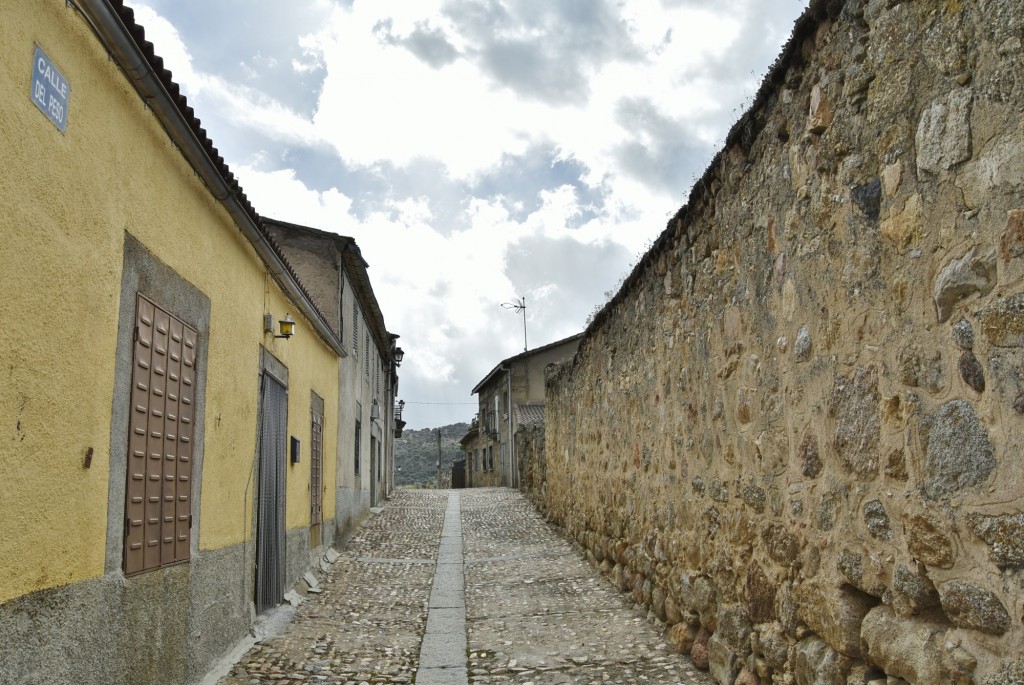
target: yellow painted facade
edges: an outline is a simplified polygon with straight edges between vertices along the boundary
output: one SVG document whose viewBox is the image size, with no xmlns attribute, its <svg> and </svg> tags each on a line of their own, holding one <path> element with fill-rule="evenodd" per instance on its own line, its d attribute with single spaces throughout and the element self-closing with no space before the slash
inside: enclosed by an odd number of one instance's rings
<svg viewBox="0 0 1024 685">
<path fill-rule="evenodd" d="M 0 216 L 0 273 L 4 281 L 0 306 L 0 479 L 5 493 L 0 499 L 0 603 L 34 591 L 96 578 L 104 573 L 104 542 L 107 536 L 110 451 L 126 449 L 110 442 L 113 394 L 128 390 L 113 387 L 125 232 L 211 300 L 206 376 L 205 438 L 200 509 L 199 549 L 214 550 L 252 539 L 251 512 L 261 344 L 289 368 L 289 432 L 303 442 L 303 462 L 288 466 L 287 526 L 291 529 L 309 526 L 310 390 L 324 398 L 327 427 L 338 419 L 338 358 L 281 291 L 250 244 L 201 181 L 79 13 L 62 0 L 5 0 L 0 15 L 3 37 L 0 41 L 0 149 L 4 150 L 0 187 L 5 209 Z M 29 100 L 33 50 L 38 44 L 71 83 L 67 131 L 62 134 Z M 275 340 L 263 332 L 263 313 L 281 317 L 289 311 L 298 324 L 291 340 Z M 324 430 L 324 483 L 334 484 L 338 431 Z M 334 515 L 334 488 L 325 488 L 324 517 Z M 88 449 L 94 451 L 90 468 L 83 466 Z"/>
</svg>

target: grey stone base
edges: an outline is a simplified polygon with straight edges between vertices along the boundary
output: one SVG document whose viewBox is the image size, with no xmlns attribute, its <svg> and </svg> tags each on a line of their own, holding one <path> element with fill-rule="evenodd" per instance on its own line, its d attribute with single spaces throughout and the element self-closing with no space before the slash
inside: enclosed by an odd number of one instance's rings
<svg viewBox="0 0 1024 685">
<path fill-rule="evenodd" d="M 0 605 L 0 657 L 4 682 L 31 685 L 57 683 L 139 683 L 175 685 L 200 681 L 209 665 L 248 631 L 250 625 L 251 585 L 251 544 L 247 550 L 250 562 L 246 563 L 242 544 L 230 548 L 196 555 L 191 563 L 126 578 L 119 571 L 97 579 L 29 594 Z"/>
<path fill-rule="evenodd" d="M 120 571 L 77 584 L 40 591 L 0 604 L 0 681 L 22 685 L 136 683 L 151 685 L 177 685 L 200 682 L 210 668 L 248 633 L 253 619 L 253 582 L 254 542 L 194 555 L 191 563 L 126 578 Z M 323 522 L 323 544 L 311 550 L 308 527 L 287 531 L 287 587 L 297 582 L 335 540 L 336 520 L 330 519 Z"/>
<path fill-rule="evenodd" d="M 336 488 L 336 534 L 339 542 L 346 540 L 353 534 L 365 517 L 369 514 L 370 504 L 369 492 L 347 488 Z"/>
<path fill-rule="evenodd" d="M 321 544 L 311 549 L 311 539 L 309 529 L 304 527 L 287 531 L 286 538 L 286 572 L 285 585 L 286 589 L 294 585 L 301 579 L 302 575 L 312 567 L 316 567 L 327 548 L 334 546 L 336 535 L 336 519 L 327 519 L 321 523 Z"/>
</svg>

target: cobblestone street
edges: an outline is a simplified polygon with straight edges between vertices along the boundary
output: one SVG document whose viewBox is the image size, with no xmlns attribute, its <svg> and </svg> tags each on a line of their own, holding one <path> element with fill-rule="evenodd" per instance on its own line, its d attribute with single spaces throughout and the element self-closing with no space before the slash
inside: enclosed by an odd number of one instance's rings
<svg viewBox="0 0 1024 685">
<path fill-rule="evenodd" d="M 475 683 L 653 683 L 700 685 L 713 682 L 670 646 L 661 628 L 583 560 L 580 551 L 544 521 L 520 494 L 507 488 L 445 491 L 402 490 L 377 514 L 370 517 L 319 579 L 320 592 L 307 594 L 288 625 L 276 636 L 256 643 L 220 682 L 224 685 L 253 685 L 261 683 L 417 683 L 421 685 Z"/>
</svg>

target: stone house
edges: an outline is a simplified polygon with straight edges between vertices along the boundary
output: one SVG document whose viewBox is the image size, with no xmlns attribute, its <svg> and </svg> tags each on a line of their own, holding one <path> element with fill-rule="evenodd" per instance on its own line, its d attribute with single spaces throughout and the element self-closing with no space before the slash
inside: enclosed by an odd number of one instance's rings
<svg viewBox="0 0 1024 685">
<path fill-rule="evenodd" d="M 316 268 L 285 252 L 266 221 L 255 210 L 121 0 L 79 0 L 74 3 L 13 0 L 4 3 L 0 34 L 0 140 L 6 161 L 0 179 L 6 201 L 0 224 L 4 296 L 0 303 L 4 390 L 0 397 L 0 423 L 9 429 L 0 448 L 0 522 L 0 662 L 5 682 L 99 682 L 192 683 L 250 630 L 257 613 L 272 607 L 355 519 L 353 500 L 367 506 L 389 488 L 385 458 L 398 361 L 354 243 L 346 243 L 336 308 L 322 291 L 335 266 Z M 353 480 L 357 417 L 362 417 L 361 479 Z M 360 393 L 351 391 L 356 366 L 372 358 L 373 369 L 359 368 Z M 346 311 L 359 313 L 359 336 L 352 334 Z"/>
<path fill-rule="evenodd" d="M 511 486 L 520 487 L 521 467 L 516 455 L 516 432 L 520 427 L 543 422 L 545 398 L 545 369 L 550 365 L 570 359 L 576 352 L 582 334 L 578 334 L 508 358 L 500 362 L 473 388 L 472 393 L 478 396 L 479 410 L 471 425 L 470 429 L 460 442 L 466 454 L 467 487 Z"/>
</svg>

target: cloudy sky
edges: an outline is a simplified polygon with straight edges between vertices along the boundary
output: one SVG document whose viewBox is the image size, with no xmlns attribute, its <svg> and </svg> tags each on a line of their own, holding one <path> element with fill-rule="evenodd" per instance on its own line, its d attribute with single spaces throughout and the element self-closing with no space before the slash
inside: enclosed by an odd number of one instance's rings
<svg viewBox="0 0 1024 685">
<path fill-rule="evenodd" d="M 676 211 L 755 92 L 807 0 L 242 0 L 127 0 L 254 205 L 261 215 L 354 236 L 362 250 L 389 330 L 399 334 L 406 354 L 399 386 L 410 428 L 422 428 L 469 420 L 474 412 L 471 389 L 497 362 L 523 350 L 522 317 L 499 305 L 525 296 L 529 347 L 533 348 L 579 332 Z"/>
</svg>

